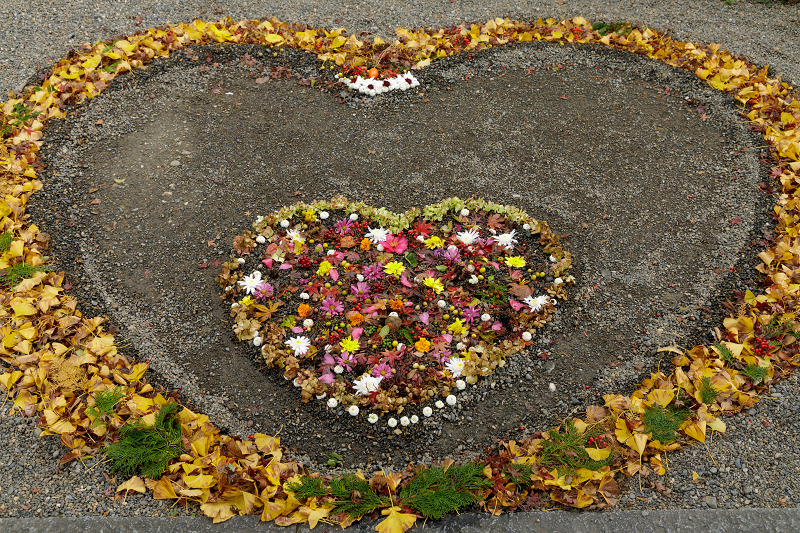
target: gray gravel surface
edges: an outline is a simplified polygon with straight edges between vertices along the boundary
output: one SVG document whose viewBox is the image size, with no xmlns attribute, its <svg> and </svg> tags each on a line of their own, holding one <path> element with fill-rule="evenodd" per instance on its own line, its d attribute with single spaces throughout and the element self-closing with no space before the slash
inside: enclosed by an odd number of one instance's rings
<svg viewBox="0 0 800 533">
<path fill-rule="evenodd" d="M 627 20 L 659 29 L 670 29 L 678 39 L 719 43 L 759 64 L 770 64 L 787 81 L 800 81 L 800 8 L 780 5 L 769 9 L 740 0 L 730 7 L 723 2 L 698 0 L 682 2 L 658 1 L 624 3 L 591 1 L 539 2 L 451 2 L 447 0 L 407 2 L 344 2 L 283 1 L 274 5 L 250 1 L 202 2 L 64 1 L 54 10 L 52 3 L 11 0 L 0 5 L 0 90 L 19 90 L 36 71 L 49 65 L 77 44 L 167 23 L 227 15 L 237 18 L 277 17 L 289 21 L 375 32 L 389 37 L 392 27 L 438 26 L 507 15 L 514 18 L 583 16 L 590 20 Z M 770 397 L 746 414 L 728 421 L 729 434 L 717 437 L 708 447 L 700 445 L 669 456 L 669 474 L 660 480 L 634 479 L 619 509 L 760 507 L 797 506 L 800 499 L 800 482 L 792 475 L 800 469 L 798 442 L 800 388 L 795 376 L 775 387 Z M 58 466 L 58 459 L 65 451 L 55 438 L 40 439 L 31 421 L 12 415 L 0 414 L 0 437 L 5 445 L 0 450 L 0 516 L 80 516 L 106 513 L 113 516 L 157 516 L 169 513 L 192 514 L 193 508 L 170 508 L 168 504 L 141 497 L 115 498 L 112 490 L 121 479 L 110 478 L 102 465 L 92 462 Z M 693 471 L 701 476 L 693 482 Z"/>
</svg>

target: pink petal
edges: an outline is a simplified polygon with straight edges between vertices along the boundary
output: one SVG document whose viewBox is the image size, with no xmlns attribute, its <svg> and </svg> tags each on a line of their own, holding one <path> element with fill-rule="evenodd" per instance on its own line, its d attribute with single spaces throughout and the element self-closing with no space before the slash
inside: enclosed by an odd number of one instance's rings
<svg viewBox="0 0 800 533">
<path fill-rule="evenodd" d="M 291 269 L 293 268 L 291 264 L 287 263 L 284 263 L 279 266 L 279 270 L 286 270 Z"/>
<path fill-rule="evenodd" d="M 421 313 L 420 313 L 418 317 L 421 322 L 426 325 L 429 325 L 429 320 L 430 318 L 429 313 L 425 312 Z"/>
<path fill-rule="evenodd" d="M 323 364 L 330 365 L 334 365 L 336 364 L 334 359 L 329 353 L 325 353 L 325 354 L 323 358 Z"/>
<path fill-rule="evenodd" d="M 499 330 L 503 327 L 502 326 L 501 322 L 497 321 L 495 321 L 491 329 L 495 331 Z"/>
<path fill-rule="evenodd" d="M 351 335 L 353 339 L 354 340 L 358 340 L 362 334 L 363 332 L 363 328 L 354 328 L 352 331 Z"/>
<path fill-rule="evenodd" d="M 320 382 L 328 384 L 333 383 L 335 380 L 335 375 L 331 373 L 325 373 L 320 376 L 319 379 Z"/>
<path fill-rule="evenodd" d="M 441 337 L 449 344 L 452 340 L 453 336 L 450 334 L 443 334 Z"/>
<path fill-rule="evenodd" d="M 331 269 L 329 272 L 329 274 L 331 278 L 333 281 L 337 281 L 339 278 L 339 274 L 337 270 L 335 269 Z"/>
<path fill-rule="evenodd" d="M 271 268 L 273 265 L 273 260 L 272 258 L 269 258 L 262 260 L 262 263 L 269 268 Z"/>
<path fill-rule="evenodd" d="M 513 310 L 519 312 L 524 306 L 523 304 L 513 299 L 509 299 L 509 303 Z"/>
<path fill-rule="evenodd" d="M 414 286 L 406 279 L 406 278 L 404 274 L 403 274 L 400 279 L 401 283 L 405 286 L 410 288 Z"/>
<path fill-rule="evenodd" d="M 296 327 L 292 327 L 291 330 L 292 332 L 298 334 L 303 333 L 304 329 L 303 328 L 299 326 L 294 326 Z"/>
</svg>

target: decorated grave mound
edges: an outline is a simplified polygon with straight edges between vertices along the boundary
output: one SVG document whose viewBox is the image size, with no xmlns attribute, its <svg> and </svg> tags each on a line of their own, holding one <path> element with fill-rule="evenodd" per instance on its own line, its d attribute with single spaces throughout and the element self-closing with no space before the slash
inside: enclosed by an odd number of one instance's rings
<svg viewBox="0 0 800 533">
<path fill-rule="evenodd" d="M 207 419 L 184 409 L 178 414 L 182 423 L 182 443 L 176 447 L 184 452 L 159 481 L 148 482 L 158 498 L 183 498 L 201 501 L 203 511 L 219 520 L 229 517 L 235 508 L 240 512 L 261 511 L 263 517 L 284 524 L 309 521 L 313 527 L 320 518 L 345 523 L 383 507 L 388 517 L 379 528 L 406 529 L 420 516 L 434 517 L 476 501 L 490 511 L 536 504 L 541 491 L 550 491 L 553 500 L 577 507 L 614 503 L 617 490 L 613 472 L 619 467 L 630 475 L 649 467 L 662 472 L 660 451 L 677 448 L 680 434 L 703 440 L 708 429 L 725 430 L 717 414 L 750 405 L 754 400 L 753 386 L 772 380 L 777 363 L 794 360 L 794 327 L 791 312 L 790 285 L 793 256 L 791 242 L 785 240 L 774 250 L 761 255 L 772 286 L 767 296 L 746 296 L 737 316 L 725 321 L 726 331 L 712 349 L 700 346 L 672 361 L 678 366 L 670 376 L 655 372 L 632 397 L 605 395 L 605 407 L 588 407 L 584 419 L 571 420 L 561 428 L 517 442 L 503 442 L 481 462 L 455 467 L 448 461 L 441 467 L 375 475 L 369 483 L 353 476 L 333 480 L 294 475 L 302 471 L 297 463 L 281 463 L 282 454 L 275 439 L 256 434 L 253 442 L 220 436 Z M 75 313 L 75 301 L 62 295 L 60 277 L 42 271 L 41 249 L 45 240 L 34 226 L 24 226 L 24 204 L 31 191 L 41 186 L 35 180 L 34 155 L 40 146 L 43 122 L 32 114 L 41 111 L 46 119 L 61 116 L 61 108 L 93 95 L 117 74 L 170 49 L 179 48 L 191 40 L 252 41 L 320 50 L 320 59 L 330 59 L 347 67 L 357 67 L 366 49 L 361 41 L 333 32 L 316 42 L 314 30 L 291 28 L 275 21 L 262 24 L 254 23 L 207 25 L 202 23 L 151 32 L 146 36 L 99 46 L 73 61 L 63 62 L 41 88 L 32 88 L 25 96 L 28 107 L 20 100 L 6 104 L 8 194 L 4 206 L 4 263 L 9 281 L 33 275 L 7 292 L 7 329 L 4 336 L 4 360 L 20 369 L 3 374 L 2 385 L 16 393 L 15 406 L 29 414 L 42 410 L 42 423 L 48 431 L 62 434 L 62 441 L 73 449 L 67 459 L 91 453 L 98 439 L 122 443 L 131 432 L 125 422 L 138 420 L 136 430 L 164 424 L 173 407 L 159 409 L 166 401 L 141 379 L 146 364 L 133 365 L 113 347 L 113 337 L 99 330 L 102 320 L 85 320 Z M 579 41 L 611 44 L 666 60 L 670 64 L 690 68 L 718 89 L 738 89 L 737 97 L 753 106 L 750 120 L 761 120 L 777 156 L 784 158 L 774 172 L 790 194 L 798 155 L 796 138 L 797 104 L 788 97 L 788 88 L 766 78 L 766 70 L 758 72 L 714 47 L 703 50 L 662 37 L 652 31 L 627 30 L 604 36 L 590 30 L 585 21 L 576 19 L 560 26 L 551 21 L 533 25 L 495 21 L 483 26 L 432 33 L 400 32 L 401 38 L 382 59 L 421 66 L 438 49 L 419 46 L 421 36 L 432 37 L 443 55 L 463 49 L 471 50 L 517 40 Z M 237 317 L 251 322 L 246 328 L 268 342 L 267 357 L 282 361 L 290 373 L 294 367 L 285 351 L 305 347 L 304 324 L 297 325 L 297 315 L 264 306 L 269 313 L 277 313 L 293 337 L 255 323 L 249 315 Z M 366 308 L 351 310 L 343 329 L 351 343 L 332 346 L 328 355 L 342 357 L 358 342 L 368 340 L 376 345 L 405 327 L 400 312 L 405 304 L 368 333 L 365 328 L 353 338 L 358 325 L 349 322 L 357 311 L 366 322 Z M 424 286 L 433 292 L 453 278 L 442 280 L 435 268 L 403 283 L 400 268 L 416 269 L 427 251 L 400 260 L 384 262 L 382 257 L 370 257 L 386 265 L 399 264 L 381 274 L 395 277 L 406 290 Z M 462 341 L 464 356 L 437 361 L 441 365 L 451 363 L 452 369 L 431 368 L 435 377 L 426 383 L 442 394 L 454 371 L 468 369 L 467 357 L 476 357 L 489 332 L 477 329 L 468 344 Z M 526 343 L 521 325 L 534 320 L 545 301 L 529 295 L 516 301 L 527 320 L 490 320 L 488 331 L 508 333 L 513 342 L 515 332 Z M 498 241 L 490 238 L 489 252 L 518 263 L 517 256 L 536 264 L 535 253 L 526 251 L 510 257 L 505 246 L 516 237 L 515 229 L 495 219 Z M 347 270 L 361 258 L 337 257 L 334 249 L 334 261 L 324 276 L 335 270 L 339 276 L 356 275 L 355 293 L 338 293 L 327 309 L 333 319 L 339 296 L 359 298 L 358 272 Z M 328 374 L 321 366 L 312 365 L 297 383 L 308 393 L 337 395 L 337 371 L 334 363 L 331 390 L 319 390 L 319 377 L 314 384 L 312 373 Z M 428 312 L 428 322 L 465 328 L 466 319 L 447 319 L 439 308 Z M 408 354 L 396 349 L 402 341 L 391 347 L 407 356 L 432 352 L 418 349 L 416 344 L 433 333 L 409 329 L 416 350 Z M 253 289 L 255 295 L 257 275 L 250 271 L 249 278 L 236 279 L 231 291 Z M 303 251 L 305 238 L 295 226 L 288 257 Z M 344 493 L 350 494 L 357 489 L 365 498 L 359 506 L 349 505 Z M 132 490 L 144 490 L 144 484 L 136 477 L 122 487 Z M 391 225 L 358 229 L 375 237 Z M 357 90 L 379 91 L 354 77 Z M 454 225 L 437 237 L 444 243 L 453 236 Z M 366 401 L 357 394 L 346 397 L 339 385 L 341 400 Z M 422 325 L 424 294 L 414 318 Z M 779 216 L 779 231 L 783 231 L 793 219 Z M 451 300 L 447 314 L 466 311 Z M 436 331 L 444 341 L 455 330 Z M 392 73 L 387 82 L 403 89 Z M 504 280 L 506 272 L 496 269 L 493 275 Z M 373 376 L 370 364 L 361 363 L 364 371 Z M 762 109 L 774 122 L 759 119 Z M 793 205 L 791 196 L 784 197 L 782 205 Z M 226 469 L 232 473 L 224 477 L 225 490 L 220 472 Z M 768 270 L 785 263 L 787 270 Z M 267 240 L 266 228 L 255 228 Z M 454 253 L 449 247 L 430 249 Z M 458 254 L 466 253 L 453 241 Z M 308 327 L 322 328 L 317 320 Z M 308 336 L 308 350 L 312 349 L 312 338 Z M 378 244 L 368 237 L 371 247 Z M 489 285 L 485 271 L 483 283 Z"/>
</svg>

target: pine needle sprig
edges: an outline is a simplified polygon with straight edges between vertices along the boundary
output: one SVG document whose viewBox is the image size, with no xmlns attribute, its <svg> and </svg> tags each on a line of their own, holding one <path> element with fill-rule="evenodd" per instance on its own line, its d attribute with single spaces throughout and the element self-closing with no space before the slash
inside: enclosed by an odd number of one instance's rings
<svg viewBox="0 0 800 533">
<path fill-rule="evenodd" d="M 400 492 L 400 499 L 403 504 L 418 511 L 426 518 L 438 519 L 449 513 L 476 502 L 479 498 L 476 494 L 491 486 L 491 481 L 484 477 L 483 472 L 485 465 L 476 463 L 468 463 L 463 465 L 453 466 L 447 469 L 438 466 L 423 470 L 416 474 Z"/>
</svg>

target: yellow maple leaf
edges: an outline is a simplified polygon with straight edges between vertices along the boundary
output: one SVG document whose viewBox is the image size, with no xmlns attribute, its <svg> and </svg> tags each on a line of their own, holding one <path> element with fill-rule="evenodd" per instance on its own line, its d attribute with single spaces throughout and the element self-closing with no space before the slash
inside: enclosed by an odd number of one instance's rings
<svg viewBox="0 0 800 533">
<path fill-rule="evenodd" d="M 376 526 L 376 530 L 380 533 L 403 533 L 412 527 L 415 523 L 417 519 L 416 515 L 400 512 L 402 507 L 394 506 L 390 508 L 382 510 L 382 514 L 388 517 Z"/>
</svg>

